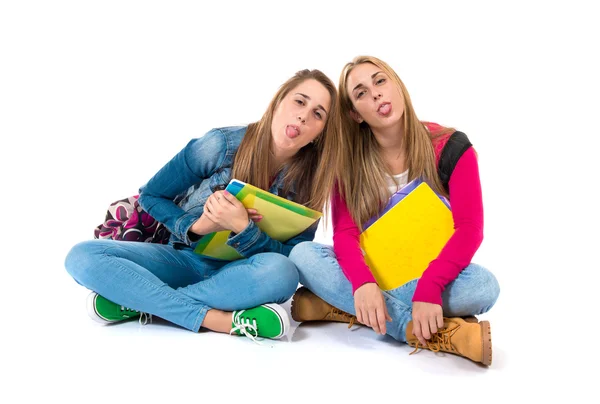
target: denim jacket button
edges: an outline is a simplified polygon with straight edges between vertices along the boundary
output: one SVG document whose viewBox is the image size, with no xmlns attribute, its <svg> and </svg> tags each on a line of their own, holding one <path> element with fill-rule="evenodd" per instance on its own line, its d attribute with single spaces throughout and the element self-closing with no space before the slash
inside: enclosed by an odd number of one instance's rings
<svg viewBox="0 0 600 404">
<path fill-rule="evenodd" d="M 234 248 L 238 248 L 240 244 L 239 242 L 235 242 L 233 245 Z"/>
</svg>

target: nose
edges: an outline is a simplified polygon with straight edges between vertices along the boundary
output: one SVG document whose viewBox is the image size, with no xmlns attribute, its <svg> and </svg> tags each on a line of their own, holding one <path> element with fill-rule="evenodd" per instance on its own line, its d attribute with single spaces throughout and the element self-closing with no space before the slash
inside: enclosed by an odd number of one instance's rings
<svg viewBox="0 0 600 404">
<path fill-rule="evenodd" d="M 373 95 L 374 100 L 377 100 L 382 97 L 382 94 L 377 92 L 374 92 Z"/>
<path fill-rule="evenodd" d="M 299 121 L 304 124 L 305 122 L 306 124 L 306 118 L 301 115 L 300 115 L 297 117 L 298 121 Z"/>
</svg>

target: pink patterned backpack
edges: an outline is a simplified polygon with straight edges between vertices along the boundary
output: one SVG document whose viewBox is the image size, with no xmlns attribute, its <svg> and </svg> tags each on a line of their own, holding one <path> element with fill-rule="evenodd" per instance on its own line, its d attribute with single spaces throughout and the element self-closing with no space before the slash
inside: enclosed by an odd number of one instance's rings
<svg viewBox="0 0 600 404">
<path fill-rule="evenodd" d="M 104 222 L 96 227 L 94 231 L 94 239 L 109 239 L 116 240 L 146 242 L 163 244 L 167 244 L 170 236 L 169 232 L 164 225 L 158 222 L 146 212 L 142 208 L 139 204 L 138 200 L 139 194 L 131 197 L 116 201 L 109 206 Z"/>
</svg>

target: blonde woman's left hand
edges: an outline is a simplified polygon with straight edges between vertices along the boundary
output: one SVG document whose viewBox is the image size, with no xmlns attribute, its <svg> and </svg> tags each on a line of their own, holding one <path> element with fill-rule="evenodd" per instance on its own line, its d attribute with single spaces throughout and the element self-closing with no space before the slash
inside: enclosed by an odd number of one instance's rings
<svg viewBox="0 0 600 404">
<path fill-rule="evenodd" d="M 249 222 L 248 212 L 241 202 L 234 196 L 227 191 L 216 191 L 208 198 L 204 208 L 204 213 L 207 214 L 208 218 L 222 227 L 227 230 L 231 230 L 235 233 L 240 233 L 248 226 Z"/>
<path fill-rule="evenodd" d="M 413 335 L 415 335 L 422 345 L 426 346 L 427 340 L 431 339 L 431 336 L 444 326 L 443 317 L 443 311 L 441 305 L 425 302 L 413 302 L 412 309 L 413 331 Z"/>
</svg>

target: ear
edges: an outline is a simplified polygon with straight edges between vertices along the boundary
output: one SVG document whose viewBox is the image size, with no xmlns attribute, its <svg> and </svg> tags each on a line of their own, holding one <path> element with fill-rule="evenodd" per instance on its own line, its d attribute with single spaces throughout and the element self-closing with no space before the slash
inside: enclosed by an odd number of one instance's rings
<svg viewBox="0 0 600 404">
<path fill-rule="evenodd" d="M 353 120 L 360 124 L 364 121 L 363 119 L 358 112 L 353 109 L 350 112 L 350 114 Z"/>
</svg>

